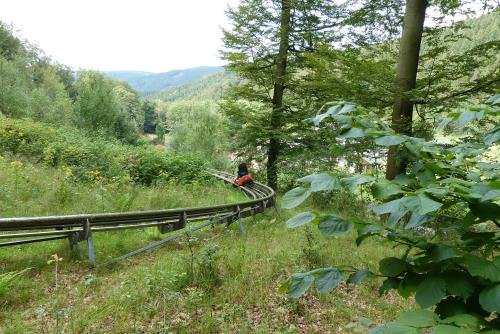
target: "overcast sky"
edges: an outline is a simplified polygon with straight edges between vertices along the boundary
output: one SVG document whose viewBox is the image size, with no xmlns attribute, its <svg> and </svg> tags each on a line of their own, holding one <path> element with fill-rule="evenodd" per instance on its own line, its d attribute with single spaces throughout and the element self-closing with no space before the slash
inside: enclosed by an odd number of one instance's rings
<svg viewBox="0 0 500 334">
<path fill-rule="evenodd" d="M 36 44 L 55 60 L 76 69 L 115 70 L 140 70 L 158 72 L 204 65 L 223 65 L 218 56 L 222 36 L 220 26 L 228 26 L 224 11 L 228 3 L 234 5 L 239 0 L 4 0 L 0 1 L 0 20 L 14 25 L 20 36 Z"/>
<path fill-rule="evenodd" d="M 137 70 L 159 72 L 205 65 L 223 65 L 218 56 L 222 35 L 220 27 L 229 25 L 224 13 L 228 3 L 235 6 L 239 0 L 0 0 L 0 20 L 14 25 L 20 36 L 37 45 L 56 61 L 78 69 L 111 70 Z M 477 4 L 474 9 L 480 9 Z"/>
</svg>

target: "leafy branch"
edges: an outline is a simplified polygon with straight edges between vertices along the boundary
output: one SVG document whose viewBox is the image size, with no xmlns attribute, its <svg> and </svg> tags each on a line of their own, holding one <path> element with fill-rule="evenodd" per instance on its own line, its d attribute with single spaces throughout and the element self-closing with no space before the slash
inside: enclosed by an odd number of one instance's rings
<svg viewBox="0 0 500 334">
<path fill-rule="evenodd" d="M 414 294 L 417 304 L 424 309 L 435 306 L 434 312 L 422 310 L 402 314 L 397 322 L 375 328 L 371 333 L 419 333 L 432 327 L 433 333 L 451 333 L 451 330 L 467 333 L 487 332 L 499 326 L 500 300 L 500 229 L 497 221 L 500 216 L 500 164 L 487 158 L 487 154 L 500 140 L 500 128 L 498 124 L 500 94 L 488 99 L 485 105 L 471 107 L 462 112 L 451 113 L 444 126 L 451 123 L 463 128 L 470 122 L 481 121 L 490 127 L 479 143 L 462 143 L 445 148 L 438 143 L 396 133 L 369 110 L 346 102 L 328 104 L 327 111 L 305 121 L 317 127 L 328 120 L 340 127 L 340 138 L 371 138 L 376 145 L 384 147 L 396 146 L 412 163 L 408 175 L 400 175 L 393 180 L 378 180 L 368 173 L 344 177 L 338 171 L 325 172 L 306 176 L 298 180 L 302 185 L 286 193 L 281 201 L 284 208 L 298 207 L 314 192 L 345 190 L 356 193 L 359 187 L 369 187 L 373 198 L 380 202 L 371 206 L 371 210 L 378 218 L 373 221 L 356 217 L 342 217 L 311 212 L 300 213 L 287 222 L 288 228 L 296 228 L 311 223 L 316 224 L 323 236 L 334 237 L 357 231 L 356 245 L 360 246 L 365 239 L 375 237 L 384 239 L 407 248 L 403 256 L 383 258 L 379 264 L 379 273 L 360 269 L 352 270 L 337 266 L 295 274 L 280 288 L 294 298 L 298 298 L 314 284 L 320 292 L 327 292 L 335 288 L 344 278 L 344 273 L 350 273 L 346 283 L 356 284 L 373 277 L 386 277 L 380 289 L 381 294 L 395 288 L 401 296 L 408 297 Z M 451 228 L 459 237 L 441 240 L 436 232 Z M 425 233 L 434 233 L 432 239 Z"/>
</svg>

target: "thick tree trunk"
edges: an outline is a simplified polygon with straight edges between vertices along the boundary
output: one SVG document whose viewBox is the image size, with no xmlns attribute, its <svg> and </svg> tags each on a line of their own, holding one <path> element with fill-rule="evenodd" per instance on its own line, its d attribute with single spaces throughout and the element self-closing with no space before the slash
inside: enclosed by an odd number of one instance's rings
<svg viewBox="0 0 500 334">
<path fill-rule="evenodd" d="M 420 49 L 423 31 L 426 10 L 428 3 L 426 0 L 407 0 L 406 5 L 402 35 L 400 42 L 400 49 L 399 60 L 396 72 L 396 95 L 393 102 L 392 127 L 397 133 L 408 135 L 412 135 L 412 126 L 413 104 L 407 93 L 415 88 L 418 66 Z M 406 173 L 407 160 L 399 154 L 397 146 L 392 146 L 389 150 L 386 171 L 386 179 L 394 179 L 397 175 Z"/>
<path fill-rule="evenodd" d="M 269 186 L 276 190 L 278 186 L 277 178 L 278 178 L 277 162 L 281 147 L 280 139 L 279 139 L 281 128 L 281 117 L 284 109 L 283 102 L 283 98 L 285 87 L 285 81 L 289 44 L 291 12 L 291 5 L 290 0 L 282 0 L 281 16 L 280 21 L 280 42 L 279 51 L 277 57 L 275 75 L 273 87 L 273 107 L 271 115 L 271 134 L 269 142 L 267 161 L 267 182 Z"/>
</svg>

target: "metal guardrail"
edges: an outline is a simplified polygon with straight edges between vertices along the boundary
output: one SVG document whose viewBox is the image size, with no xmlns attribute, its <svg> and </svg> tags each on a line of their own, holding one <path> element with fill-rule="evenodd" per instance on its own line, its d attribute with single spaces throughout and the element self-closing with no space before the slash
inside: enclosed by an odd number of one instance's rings
<svg viewBox="0 0 500 334">
<path fill-rule="evenodd" d="M 182 233 L 164 239 L 120 257 L 111 262 L 132 256 L 141 252 L 158 247 L 165 243 L 202 228 L 224 223 L 228 225 L 235 221 L 240 221 L 240 230 L 244 232 L 243 218 L 264 212 L 266 208 L 275 206 L 275 193 L 271 188 L 257 182 L 250 186 L 238 188 L 252 199 L 243 202 L 203 207 L 112 213 L 88 214 L 36 217 L 14 218 L 0 218 L 0 248 L 1 247 L 69 238 L 71 248 L 77 248 L 80 241 L 86 241 L 89 261 L 91 268 L 96 266 L 93 238 L 93 233 L 125 229 L 141 228 L 157 226 L 162 233 L 185 229 Z M 232 183 L 233 179 L 232 175 L 226 172 L 208 169 L 207 173 L 228 183 Z M 209 221 L 203 224 L 187 229 L 188 224 L 201 221 Z M 8 241 L 1 241 L 3 239 L 11 239 Z"/>
</svg>

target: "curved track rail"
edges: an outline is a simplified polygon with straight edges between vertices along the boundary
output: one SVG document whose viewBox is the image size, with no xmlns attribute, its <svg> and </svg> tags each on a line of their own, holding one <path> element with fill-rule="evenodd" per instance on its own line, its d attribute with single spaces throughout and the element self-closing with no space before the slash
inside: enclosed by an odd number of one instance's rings
<svg viewBox="0 0 500 334">
<path fill-rule="evenodd" d="M 88 214 L 18 218 L 0 218 L 0 247 L 55 240 L 69 238 L 71 248 L 78 247 L 78 242 L 87 241 L 88 257 L 91 267 L 96 266 L 92 233 L 116 230 L 141 228 L 157 226 L 161 233 L 165 233 L 178 230 L 185 230 L 180 233 L 166 238 L 120 257 L 111 262 L 129 257 L 147 250 L 156 248 L 167 242 L 181 237 L 187 234 L 200 229 L 218 224 L 230 224 L 235 221 L 239 221 L 241 231 L 245 232 L 242 218 L 264 212 L 266 208 L 275 206 L 275 194 L 273 190 L 265 185 L 256 182 L 251 186 L 239 188 L 251 199 L 242 202 L 203 207 L 112 213 Z M 219 179 L 232 184 L 233 177 L 230 173 L 207 169 L 207 173 Z M 205 221 L 207 222 L 190 228 L 191 223 Z"/>
</svg>

